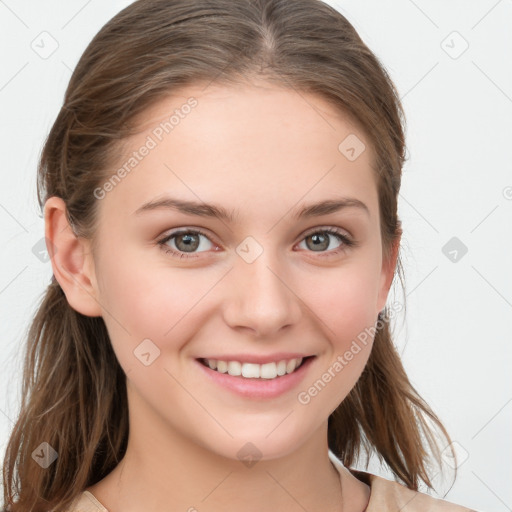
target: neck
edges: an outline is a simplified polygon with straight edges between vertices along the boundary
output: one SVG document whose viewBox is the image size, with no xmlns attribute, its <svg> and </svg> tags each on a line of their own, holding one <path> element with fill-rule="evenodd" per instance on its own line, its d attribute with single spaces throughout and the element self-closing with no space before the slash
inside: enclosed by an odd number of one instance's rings
<svg viewBox="0 0 512 512">
<path fill-rule="evenodd" d="M 259 512 L 263 510 L 310 511 L 340 511 L 342 499 L 340 480 L 340 475 L 329 460 L 326 442 L 326 425 L 320 429 L 300 448 L 286 456 L 271 460 L 261 460 L 245 463 L 218 455 L 172 433 L 164 438 L 142 436 L 135 430 L 131 430 L 126 454 L 118 466 L 104 479 L 89 489 L 110 512 L 177 510 L 192 512 L 206 510 L 210 512 L 233 510 L 248 512 Z"/>
<path fill-rule="evenodd" d="M 147 410 L 138 410 L 138 414 L 130 414 L 130 430 L 126 453 L 116 468 L 102 480 L 87 489 L 111 512 L 117 512 L 178 510 L 192 512 L 236 510 L 246 512 L 259 512 L 263 510 L 285 510 L 289 512 L 336 512 L 353 512 L 363 510 L 369 495 L 369 488 L 345 470 L 340 474 L 329 459 L 327 440 L 327 420 L 298 448 L 282 456 L 268 460 L 263 458 L 250 461 L 224 456 L 196 442 L 184 432 L 171 428 L 165 420 Z M 240 441 L 241 448 L 245 441 Z"/>
</svg>

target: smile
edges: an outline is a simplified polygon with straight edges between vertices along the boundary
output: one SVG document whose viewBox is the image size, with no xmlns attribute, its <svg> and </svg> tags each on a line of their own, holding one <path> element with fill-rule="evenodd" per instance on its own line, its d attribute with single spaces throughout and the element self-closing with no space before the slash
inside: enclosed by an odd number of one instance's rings
<svg viewBox="0 0 512 512">
<path fill-rule="evenodd" d="M 209 358 L 199 358 L 194 361 L 197 368 L 202 375 L 217 387 L 244 398 L 254 400 L 267 400 L 277 398 L 282 395 L 286 395 L 294 390 L 299 389 L 299 385 L 305 378 L 317 356 L 307 356 L 289 359 L 278 356 L 275 361 L 257 356 L 247 356 L 253 359 L 264 359 L 263 363 L 237 361 L 232 357 L 228 357 L 224 360 Z"/>
<path fill-rule="evenodd" d="M 296 358 L 261 364 L 236 361 L 227 361 L 203 358 L 198 360 L 205 366 L 207 366 L 211 369 L 220 373 L 226 373 L 232 376 L 255 379 L 274 379 L 292 373 L 299 368 L 307 358 Z"/>
</svg>

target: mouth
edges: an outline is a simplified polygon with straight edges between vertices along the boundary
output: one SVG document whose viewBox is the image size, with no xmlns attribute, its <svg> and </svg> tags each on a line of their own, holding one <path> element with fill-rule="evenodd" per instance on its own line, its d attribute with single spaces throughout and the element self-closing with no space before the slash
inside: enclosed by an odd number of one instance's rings
<svg viewBox="0 0 512 512">
<path fill-rule="evenodd" d="M 287 359 L 261 364 L 236 361 L 226 361 L 213 359 L 201 358 L 197 359 L 202 365 L 218 373 L 225 374 L 243 379 L 258 380 L 276 380 L 296 372 L 315 356 L 306 356 L 308 357 Z"/>
<path fill-rule="evenodd" d="M 317 357 L 316 355 L 291 359 L 282 359 L 276 355 L 280 359 L 272 362 L 265 358 L 267 362 L 260 364 L 236 361 L 233 357 L 226 361 L 206 358 L 195 359 L 195 363 L 201 374 L 205 376 L 213 385 L 244 399 L 255 400 L 271 400 L 280 397 L 291 399 L 290 393 L 298 388 L 300 384 L 306 377 Z"/>
</svg>

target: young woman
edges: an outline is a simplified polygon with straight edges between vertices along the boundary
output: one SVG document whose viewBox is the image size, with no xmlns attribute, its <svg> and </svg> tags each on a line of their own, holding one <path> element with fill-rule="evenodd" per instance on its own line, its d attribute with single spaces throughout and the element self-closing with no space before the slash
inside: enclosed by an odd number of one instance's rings
<svg viewBox="0 0 512 512">
<path fill-rule="evenodd" d="M 421 482 L 433 489 L 431 460 L 441 464 L 440 452 L 451 444 L 444 426 L 410 384 L 392 342 L 389 322 L 402 305 L 386 303 L 394 275 L 402 277 L 399 254 L 401 230 L 396 207 L 405 152 L 402 109 L 389 75 L 342 15 L 318 0 L 138 0 L 108 22 L 87 47 L 70 80 L 62 108 L 47 139 L 40 161 L 38 191 L 45 218 L 47 244 L 54 274 L 30 330 L 21 412 L 8 445 L 4 467 L 5 508 L 10 511 L 259 511 L 263 510 L 343 512 L 469 510 L 417 491 Z M 376 454 L 396 474 L 396 482 L 352 468 L 362 454 Z"/>
</svg>

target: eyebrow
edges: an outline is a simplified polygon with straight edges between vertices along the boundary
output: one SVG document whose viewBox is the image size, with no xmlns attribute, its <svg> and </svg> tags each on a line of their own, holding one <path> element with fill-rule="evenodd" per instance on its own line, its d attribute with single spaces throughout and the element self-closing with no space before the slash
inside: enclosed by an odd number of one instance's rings
<svg viewBox="0 0 512 512">
<path fill-rule="evenodd" d="M 168 197 L 164 197 L 150 201 L 143 205 L 134 212 L 135 216 L 146 212 L 163 209 L 169 209 L 196 216 L 216 218 L 233 223 L 235 219 L 235 212 L 226 210 L 224 207 L 210 203 L 198 202 Z M 299 220 L 331 214 L 349 208 L 356 208 L 370 215 L 367 205 L 358 199 L 354 198 L 342 197 L 344 198 L 329 199 L 303 206 L 293 217 L 295 220 Z"/>
</svg>

